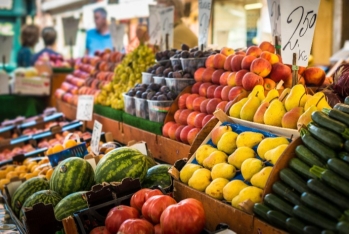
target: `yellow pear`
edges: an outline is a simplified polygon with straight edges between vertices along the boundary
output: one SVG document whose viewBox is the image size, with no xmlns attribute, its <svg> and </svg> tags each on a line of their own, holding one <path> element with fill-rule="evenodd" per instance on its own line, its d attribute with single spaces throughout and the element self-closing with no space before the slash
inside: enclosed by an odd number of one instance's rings
<svg viewBox="0 0 349 234">
<path fill-rule="evenodd" d="M 262 99 L 262 103 L 270 103 L 274 100 L 279 98 L 279 93 L 277 89 L 271 89 L 273 90 L 269 90 L 269 93 L 268 91 L 267 95 L 263 101 Z"/>
<path fill-rule="evenodd" d="M 261 101 L 258 97 L 254 96 L 251 96 L 243 106 L 240 112 L 240 118 L 244 120 L 251 121 L 253 121 L 253 118 L 255 113 L 260 105 Z"/>
<path fill-rule="evenodd" d="M 264 139 L 263 139 L 258 146 L 257 149 L 258 156 L 264 160 L 265 158 L 265 153 L 271 149 L 273 149 L 280 145 L 285 144 L 289 144 L 289 141 L 284 137 L 269 137 Z"/>
<path fill-rule="evenodd" d="M 227 125 L 223 125 L 213 129 L 211 133 L 211 139 L 214 145 L 217 145 L 218 143 L 218 142 L 224 133 L 229 132 L 233 131 L 232 130 L 231 126 Z"/>
<path fill-rule="evenodd" d="M 256 158 L 248 158 L 242 163 L 241 167 L 241 171 L 243 178 L 247 181 L 249 181 L 252 177 L 252 176 L 260 171 L 263 167 L 263 162 L 260 160 Z"/>
<path fill-rule="evenodd" d="M 237 148 L 228 158 L 228 163 L 232 165 L 238 169 L 241 169 L 241 166 L 244 161 L 249 158 L 255 158 L 256 156 L 256 154 L 254 150 L 248 147 L 244 146 Z"/>
<path fill-rule="evenodd" d="M 231 202 L 234 197 L 238 196 L 241 190 L 249 186 L 241 180 L 232 180 L 228 184 L 227 183 L 223 189 L 223 196 L 225 200 Z"/>
<path fill-rule="evenodd" d="M 283 103 L 285 103 L 285 101 L 291 90 L 290 88 L 285 88 L 279 96 L 278 100 L 279 98 L 279 102 L 280 101 Z"/>
<path fill-rule="evenodd" d="M 267 151 L 264 156 L 266 160 L 270 161 L 273 165 L 275 165 L 277 161 L 284 151 L 288 146 L 288 144 L 283 144 Z"/>
<path fill-rule="evenodd" d="M 199 168 L 201 169 L 196 170 L 191 177 L 188 182 L 189 187 L 191 187 L 199 191 L 200 191 L 204 192 L 206 188 L 211 182 L 211 174 L 210 170 L 203 168 Z"/>
<path fill-rule="evenodd" d="M 232 131 L 230 132 L 228 132 L 224 133 L 218 142 L 217 147 L 217 149 L 224 152 L 228 154 L 230 154 L 235 151 L 236 147 L 236 140 L 238 136 L 238 134 Z"/>
<path fill-rule="evenodd" d="M 300 107 L 304 107 L 306 103 L 309 99 L 313 97 L 312 95 L 308 94 L 306 94 L 306 97 L 301 99 Z"/>
<path fill-rule="evenodd" d="M 180 179 L 183 183 L 188 184 L 188 182 L 190 178 L 196 170 L 197 170 L 203 167 L 199 165 L 191 163 L 188 163 L 181 169 L 180 174 Z"/>
<path fill-rule="evenodd" d="M 213 152 L 218 150 L 217 149 L 207 144 L 206 144 L 199 146 L 199 147 L 196 152 L 195 155 L 197 162 L 201 165 L 203 165 L 203 161 Z"/>
<path fill-rule="evenodd" d="M 281 127 L 282 125 L 282 118 L 286 112 L 285 108 L 282 102 L 278 100 L 274 100 L 269 106 L 265 113 L 263 118 L 266 125 L 276 126 Z"/>
<path fill-rule="evenodd" d="M 229 182 L 230 181 L 224 178 L 216 178 L 206 187 L 205 192 L 208 195 L 214 198 L 219 200 L 223 200 L 223 189 Z"/>
<path fill-rule="evenodd" d="M 239 195 L 235 196 L 232 200 L 232 206 L 238 209 L 242 209 L 241 208 L 239 205 L 240 201 L 239 199 Z"/>
<path fill-rule="evenodd" d="M 325 94 L 322 92 L 317 92 L 310 98 L 309 98 L 305 104 L 304 108 L 306 112 L 310 107 L 310 106 L 314 105 L 318 108 L 317 109 L 321 111 L 323 108 L 327 108 L 332 109 L 332 108 L 328 103 Z"/>
<path fill-rule="evenodd" d="M 240 205 L 239 204 L 248 200 L 249 200 L 254 203 L 261 203 L 262 201 L 263 190 L 259 188 L 252 186 L 248 186 L 240 191 L 239 195 L 234 198 L 233 197 L 232 204 L 235 208 L 241 209 Z"/>
<path fill-rule="evenodd" d="M 232 117 L 236 118 L 240 118 L 240 112 L 244 104 L 247 102 L 248 98 L 246 97 L 247 98 L 242 98 L 241 100 L 237 102 L 232 105 L 229 111 L 229 115 Z"/>
<path fill-rule="evenodd" d="M 224 178 L 230 180 L 235 176 L 236 172 L 236 170 L 234 166 L 227 163 L 218 163 L 212 167 L 211 174 L 211 178 L 213 179 L 220 178 Z"/>
<path fill-rule="evenodd" d="M 256 85 L 248 96 L 248 98 L 254 97 L 258 97 L 260 100 L 261 101 L 265 99 L 264 91 L 265 93 L 265 91 L 263 86 L 261 85 Z"/>
<path fill-rule="evenodd" d="M 264 135 L 260 133 L 250 131 L 246 131 L 239 134 L 236 140 L 236 144 L 238 148 L 244 146 L 251 148 L 252 148 L 257 145 L 264 139 Z"/>
<path fill-rule="evenodd" d="M 214 151 L 216 152 L 212 152 L 203 162 L 203 165 L 205 168 L 212 169 L 213 166 L 219 163 L 221 163 L 226 162 L 228 157 L 224 152 L 220 151 Z"/>
<path fill-rule="evenodd" d="M 311 114 L 315 111 L 317 111 L 317 107 L 314 105 L 310 106 L 298 119 L 297 124 L 297 130 L 299 130 L 303 125 L 306 126 L 312 121 Z"/>
<path fill-rule="evenodd" d="M 262 189 L 264 189 L 270 174 L 273 168 L 274 167 L 268 166 L 266 167 L 264 167 L 261 171 L 257 173 L 252 177 L 250 181 L 252 185 Z"/>
<path fill-rule="evenodd" d="M 305 88 L 303 84 L 298 84 L 294 86 L 293 86 L 290 92 L 285 101 L 285 107 L 287 111 L 288 111 L 295 107 L 301 106 L 301 103 L 303 103 L 302 99 L 306 99 L 307 97 Z M 303 105 L 304 107 L 304 104 Z"/>
</svg>

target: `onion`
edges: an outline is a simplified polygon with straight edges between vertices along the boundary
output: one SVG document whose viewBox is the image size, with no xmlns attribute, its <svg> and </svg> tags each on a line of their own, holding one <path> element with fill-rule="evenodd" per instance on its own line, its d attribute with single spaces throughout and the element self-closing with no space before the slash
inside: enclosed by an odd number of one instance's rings
<svg viewBox="0 0 349 234">
<path fill-rule="evenodd" d="M 333 88 L 336 93 L 342 98 L 344 99 L 345 97 L 349 96 L 349 63 L 345 63 L 338 67 L 334 75 L 334 83 Z"/>
</svg>

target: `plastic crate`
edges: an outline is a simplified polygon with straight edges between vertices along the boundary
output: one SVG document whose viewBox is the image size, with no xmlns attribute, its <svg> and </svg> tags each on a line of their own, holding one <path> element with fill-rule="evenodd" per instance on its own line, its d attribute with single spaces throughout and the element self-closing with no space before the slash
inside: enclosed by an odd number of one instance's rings
<svg viewBox="0 0 349 234">
<path fill-rule="evenodd" d="M 124 111 L 129 114 L 134 115 L 135 115 L 135 101 L 133 96 L 129 96 L 124 93 L 123 95 L 124 101 Z"/>
<path fill-rule="evenodd" d="M 52 167 L 54 167 L 58 165 L 59 163 L 67 158 L 72 157 L 78 157 L 82 158 L 86 155 L 88 154 L 87 148 L 85 142 L 80 143 L 80 144 L 70 148 L 54 154 L 48 155 L 49 160 Z"/>
<path fill-rule="evenodd" d="M 149 120 L 156 122 L 163 123 L 170 108 L 173 102 L 174 101 L 162 101 L 148 100 L 149 116 Z"/>
</svg>

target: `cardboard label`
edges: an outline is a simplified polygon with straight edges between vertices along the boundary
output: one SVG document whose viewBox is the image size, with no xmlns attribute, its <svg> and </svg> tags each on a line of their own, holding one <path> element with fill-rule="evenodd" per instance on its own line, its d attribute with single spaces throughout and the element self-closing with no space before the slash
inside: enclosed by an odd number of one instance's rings
<svg viewBox="0 0 349 234">
<path fill-rule="evenodd" d="M 275 37 L 276 35 L 278 38 L 278 43 L 280 46 L 281 42 L 281 15 L 280 4 L 280 0 L 268 0 L 268 6 L 269 16 L 271 27 L 272 34 L 273 38 L 274 45 L 276 44 Z"/>
<path fill-rule="evenodd" d="M 128 147 L 134 149 L 139 150 L 142 154 L 147 155 L 148 155 L 146 142 L 140 141 L 142 142 L 133 143 L 133 142 L 128 144 Z"/>
<path fill-rule="evenodd" d="M 27 78 L 19 76 L 16 76 L 14 81 L 13 86 L 12 92 L 16 94 L 35 95 L 49 95 L 50 93 L 51 79 L 48 77 L 35 77 Z"/>
<path fill-rule="evenodd" d="M 166 46 L 166 37 L 168 37 L 168 49 L 169 49 L 173 47 L 173 35 L 174 15 L 174 7 L 172 6 L 168 7 L 162 8 L 160 10 L 160 17 L 162 25 L 161 27 L 162 37 L 162 49 L 165 50 L 167 49 Z"/>
<path fill-rule="evenodd" d="M 0 35 L 0 61 L 3 62 L 4 55 L 5 57 L 5 63 L 8 63 L 11 59 L 11 54 L 13 46 L 13 36 L 11 35 Z"/>
<path fill-rule="evenodd" d="M 78 98 L 78 102 L 76 119 L 79 120 L 88 121 L 92 120 L 93 112 L 94 96 L 92 95 L 79 95 Z"/>
<path fill-rule="evenodd" d="M 68 46 L 73 46 L 76 44 L 76 40 L 79 22 L 80 20 L 78 17 L 77 19 L 74 17 L 65 17 L 67 18 L 62 18 L 64 34 L 65 45 Z"/>
<path fill-rule="evenodd" d="M 280 1 L 281 15 L 281 25 L 282 29 L 281 34 L 282 41 L 281 42 L 281 51 L 282 59 L 285 64 L 292 64 L 293 60 L 293 53 L 297 54 L 296 55 L 296 66 L 308 66 L 308 61 L 312 43 L 315 26 L 316 26 L 317 16 L 320 0 L 295 0 L 291 1 Z"/>
<path fill-rule="evenodd" d="M 160 9 L 158 6 L 154 5 L 149 5 L 149 40 L 150 44 L 157 45 L 161 45 L 161 38 L 162 34 L 161 25 L 160 15 L 159 11 Z"/>
<path fill-rule="evenodd" d="M 99 146 L 100 138 L 102 130 L 103 125 L 96 120 L 95 119 L 94 123 L 92 135 L 91 142 L 91 148 L 92 152 L 96 155 L 99 155 Z"/>
<path fill-rule="evenodd" d="M 115 18 L 111 18 L 111 23 L 109 27 L 111 36 L 112 38 L 113 48 L 114 46 L 115 50 L 120 51 L 124 48 L 123 40 L 125 32 L 125 25 L 123 24 L 117 24 Z"/>
<path fill-rule="evenodd" d="M 199 23 L 199 36 L 198 40 L 199 44 L 198 43 L 199 48 L 203 47 L 204 51 L 207 46 L 208 40 L 208 34 L 210 22 L 211 8 L 212 4 L 212 0 L 199 0 L 199 19 L 198 17 Z"/>
<path fill-rule="evenodd" d="M 7 94 L 9 94 L 9 76 L 5 73 L 0 73 L 0 95 Z"/>
</svg>

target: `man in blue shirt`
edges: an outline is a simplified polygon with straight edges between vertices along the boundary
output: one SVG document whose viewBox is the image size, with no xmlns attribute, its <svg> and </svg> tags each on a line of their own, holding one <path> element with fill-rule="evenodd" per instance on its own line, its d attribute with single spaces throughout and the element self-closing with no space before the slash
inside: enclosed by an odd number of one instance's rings
<svg viewBox="0 0 349 234">
<path fill-rule="evenodd" d="M 87 31 L 86 40 L 86 52 L 89 56 L 93 56 L 96 51 L 102 51 L 108 48 L 111 49 L 113 48 L 112 41 L 107 22 L 107 13 L 105 9 L 103 8 L 98 8 L 94 10 L 94 19 L 96 27 L 95 29 L 90 29 L 92 30 Z"/>
</svg>

